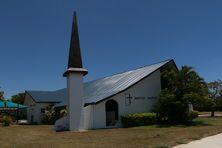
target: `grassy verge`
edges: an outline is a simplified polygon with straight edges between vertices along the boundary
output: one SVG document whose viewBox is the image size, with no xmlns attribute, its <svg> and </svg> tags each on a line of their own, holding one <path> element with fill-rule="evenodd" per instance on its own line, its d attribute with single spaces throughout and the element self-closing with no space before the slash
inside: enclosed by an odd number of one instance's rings
<svg viewBox="0 0 222 148">
<path fill-rule="evenodd" d="M 86 132 L 77 133 L 73 132 L 59 132 L 57 133 L 52 130 L 53 127 L 48 125 L 13 125 L 9 127 L 0 127 L 0 135 L 1 133 L 0 142 L 1 143 L 0 147 L 16 147 L 21 148 L 25 147 L 30 148 L 47 147 L 66 148 L 70 148 L 74 147 L 83 148 L 87 147 L 92 148 L 107 148 L 114 147 L 125 148 L 132 147 L 139 148 L 137 147 L 156 148 L 167 148 L 177 144 L 186 143 L 190 141 L 195 140 L 211 135 L 222 133 L 222 117 L 218 117 L 216 118 L 199 118 L 195 120 L 193 124 L 188 125 L 166 126 L 160 126 L 156 125 L 152 126 L 146 126 L 130 128 L 109 129 L 93 130 Z"/>
<path fill-rule="evenodd" d="M 211 116 L 211 112 L 199 112 L 199 115 L 202 116 L 209 116 L 210 117 Z M 222 116 L 222 112 L 220 112 L 216 111 L 215 114 L 216 118 L 218 115 L 219 117 Z"/>
</svg>

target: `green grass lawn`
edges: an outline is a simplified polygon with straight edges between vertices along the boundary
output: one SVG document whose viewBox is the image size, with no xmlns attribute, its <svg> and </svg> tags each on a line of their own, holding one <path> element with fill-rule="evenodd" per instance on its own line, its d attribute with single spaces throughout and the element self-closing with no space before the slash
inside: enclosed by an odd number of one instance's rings
<svg viewBox="0 0 222 148">
<path fill-rule="evenodd" d="M 73 132 L 56 132 L 52 130 L 53 126 L 45 125 L 14 125 L 7 127 L 0 127 L 0 147 L 33 148 L 45 147 L 54 148 L 65 148 L 69 147 L 71 148 L 75 147 L 79 148 L 83 148 L 87 147 L 92 148 L 109 148 L 113 147 L 124 148 L 133 147 L 137 148 L 141 147 L 148 148 L 164 148 L 170 147 L 174 145 L 186 143 L 189 141 L 200 139 L 200 138 L 219 133 L 222 133 L 222 117 L 210 118 L 197 118 L 192 125 L 162 126 L 155 125 L 153 126 L 146 126 L 130 128 L 109 129 L 89 130 L 91 131 L 77 133 Z"/>
</svg>

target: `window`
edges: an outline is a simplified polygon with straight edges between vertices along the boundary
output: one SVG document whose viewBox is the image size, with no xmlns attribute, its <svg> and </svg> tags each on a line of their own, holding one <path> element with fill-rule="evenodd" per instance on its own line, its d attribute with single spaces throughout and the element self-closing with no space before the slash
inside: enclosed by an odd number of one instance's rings
<svg viewBox="0 0 222 148">
<path fill-rule="evenodd" d="M 45 113 L 45 108 L 41 108 L 41 113 Z"/>
</svg>

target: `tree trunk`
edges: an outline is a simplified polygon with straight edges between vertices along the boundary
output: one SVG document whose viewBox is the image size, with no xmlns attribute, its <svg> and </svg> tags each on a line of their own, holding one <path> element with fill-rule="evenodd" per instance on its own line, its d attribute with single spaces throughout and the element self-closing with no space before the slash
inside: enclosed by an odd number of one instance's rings
<svg viewBox="0 0 222 148">
<path fill-rule="evenodd" d="M 215 111 L 213 109 L 211 112 L 211 117 L 214 117 L 215 115 Z"/>
</svg>

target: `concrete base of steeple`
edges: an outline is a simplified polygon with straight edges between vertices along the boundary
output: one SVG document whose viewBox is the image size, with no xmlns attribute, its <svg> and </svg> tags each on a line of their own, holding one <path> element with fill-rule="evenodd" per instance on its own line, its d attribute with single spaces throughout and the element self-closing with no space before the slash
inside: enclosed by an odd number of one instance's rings
<svg viewBox="0 0 222 148">
<path fill-rule="evenodd" d="M 81 121 L 83 117 L 82 118 L 83 104 L 83 73 L 79 71 L 80 72 L 73 71 L 73 72 L 68 74 L 67 79 L 68 98 L 68 107 L 67 105 L 68 113 L 68 122 L 69 130 L 72 131 L 80 131 L 82 126 L 81 125 Z"/>
</svg>

